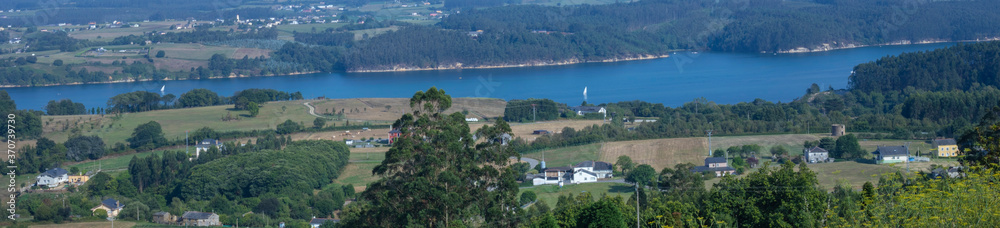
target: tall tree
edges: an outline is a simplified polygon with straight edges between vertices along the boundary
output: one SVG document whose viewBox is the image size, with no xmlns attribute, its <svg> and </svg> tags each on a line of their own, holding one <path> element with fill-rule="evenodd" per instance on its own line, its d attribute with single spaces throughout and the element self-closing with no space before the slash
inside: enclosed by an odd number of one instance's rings
<svg viewBox="0 0 1000 228">
<path fill-rule="evenodd" d="M 131 148 L 139 150 L 149 150 L 165 144 L 167 141 L 163 134 L 161 126 L 157 121 L 151 121 L 144 124 L 142 124 L 136 127 L 131 137 L 127 139 Z"/>
<path fill-rule="evenodd" d="M 383 227 L 417 225 L 436 227 L 460 226 L 475 223 L 492 227 L 514 227 L 513 208 L 518 208 L 517 191 L 514 172 L 509 166 L 508 158 L 518 154 L 504 143 L 511 130 L 508 124 L 501 119 L 476 131 L 477 140 L 473 141 L 473 135 L 460 112 L 447 115 L 440 113 L 451 106 L 451 97 L 443 91 L 433 87 L 425 92 L 418 92 L 410 99 L 411 113 L 404 114 L 392 127 L 403 132 L 387 153 L 385 160 L 372 171 L 381 179 L 371 184 L 361 195 L 361 199 L 369 202 L 348 210 L 362 210 L 360 216 L 346 216 L 343 223 L 350 227 Z"/>
</svg>

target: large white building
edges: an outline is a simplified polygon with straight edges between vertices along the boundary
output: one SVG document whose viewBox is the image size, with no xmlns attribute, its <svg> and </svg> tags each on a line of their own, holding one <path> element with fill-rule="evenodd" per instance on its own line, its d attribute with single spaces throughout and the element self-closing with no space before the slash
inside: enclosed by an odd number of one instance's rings
<svg viewBox="0 0 1000 228">
<path fill-rule="evenodd" d="M 54 168 L 48 170 L 41 174 L 37 178 L 37 186 L 46 186 L 50 188 L 54 188 L 60 186 L 58 185 L 68 181 L 68 173 L 65 169 L 59 168 Z"/>
<path fill-rule="evenodd" d="M 904 162 L 908 161 L 909 154 L 907 146 L 878 146 L 876 151 L 872 153 L 875 154 L 877 163 L 881 164 L 892 163 L 897 163 Z"/>
</svg>

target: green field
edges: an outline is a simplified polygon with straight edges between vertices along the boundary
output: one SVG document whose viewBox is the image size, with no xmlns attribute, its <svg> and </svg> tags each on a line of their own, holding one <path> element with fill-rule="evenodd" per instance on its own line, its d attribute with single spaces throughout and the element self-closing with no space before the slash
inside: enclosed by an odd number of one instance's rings
<svg viewBox="0 0 1000 228">
<path fill-rule="evenodd" d="M 343 185 L 350 184 L 354 186 L 356 191 L 362 191 L 368 184 L 378 180 L 378 177 L 373 175 L 372 170 L 381 162 L 371 162 L 355 163 L 351 162 L 347 166 L 341 174 L 334 182 Z"/>
<path fill-rule="evenodd" d="M 138 125 L 153 121 L 160 123 L 166 138 L 170 140 L 184 139 L 185 131 L 194 131 L 203 127 L 209 127 L 218 132 L 275 129 L 278 124 L 287 120 L 303 123 L 306 126 L 311 126 L 312 122 L 316 117 L 309 115 L 307 107 L 303 106 L 301 101 L 266 102 L 261 108 L 258 117 L 245 117 L 246 111 L 232 111 L 232 105 L 226 105 L 179 109 L 173 109 L 134 113 L 125 113 L 118 117 L 111 115 L 54 116 L 44 116 L 43 121 L 43 127 L 47 129 L 43 136 L 58 142 L 66 141 L 71 130 L 62 130 L 63 121 L 72 121 L 77 122 L 76 127 L 81 129 L 81 135 L 99 135 L 109 146 L 119 142 L 124 143 Z M 223 121 L 222 118 L 228 114 L 235 116 L 240 116 L 240 120 L 230 121 Z M 88 122 L 84 119 L 94 119 Z M 282 106 L 287 107 L 283 112 Z M 230 94 L 220 94 L 226 96 Z"/>
<path fill-rule="evenodd" d="M 127 170 L 129 163 L 133 157 L 144 158 L 154 154 L 161 156 L 165 150 L 155 150 L 157 151 L 152 151 L 122 155 L 115 155 L 114 157 L 106 158 L 99 160 L 93 160 L 71 165 L 68 165 L 63 168 L 68 170 L 73 167 L 76 167 L 83 172 L 94 170 L 115 171 Z M 182 148 L 180 152 L 184 152 Z"/>
<path fill-rule="evenodd" d="M 575 165 L 580 162 L 591 160 L 599 160 L 598 154 L 601 149 L 601 144 L 599 143 L 585 145 L 560 148 L 527 154 L 521 155 L 524 157 L 536 159 L 542 161 L 543 157 L 547 167 L 555 167 Z"/>
<path fill-rule="evenodd" d="M 565 185 L 561 188 L 557 185 L 544 185 L 522 188 L 521 187 L 520 192 L 529 191 L 534 191 L 537 195 L 539 201 L 543 201 L 550 207 L 555 207 L 560 195 L 565 195 L 572 194 L 575 196 L 585 192 L 590 192 L 595 199 L 599 199 L 603 194 L 607 194 L 609 196 L 618 196 L 627 197 L 632 195 L 636 191 L 632 185 L 617 183 L 586 183 L 584 184 L 571 184 Z"/>
</svg>

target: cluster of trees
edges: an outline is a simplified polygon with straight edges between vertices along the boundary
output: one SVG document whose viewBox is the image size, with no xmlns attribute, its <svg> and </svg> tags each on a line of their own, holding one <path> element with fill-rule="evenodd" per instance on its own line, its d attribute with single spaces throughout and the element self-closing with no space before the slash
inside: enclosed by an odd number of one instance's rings
<svg viewBox="0 0 1000 228">
<path fill-rule="evenodd" d="M 861 148 L 857 138 L 853 133 L 836 138 L 826 137 L 816 141 L 806 141 L 802 144 L 805 148 L 820 147 L 830 152 L 830 157 L 844 159 L 852 159 L 863 158 L 868 153 Z"/>
<path fill-rule="evenodd" d="M 104 42 L 93 41 L 76 39 L 69 37 L 67 33 L 62 31 L 58 31 L 54 32 L 38 32 L 30 33 L 24 36 L 24 42 L 30 44 L 26 51 L 35 51 L 58 50 L 62 52 L 71 52 L 76 51 L 82 48 L 104 44 Z"/>
<path fill-rule="evenodd" d="M 333 32 L 332 29 L 329 29 L 325 32 L 315 33 L 301 33 L 297 32 L 293 33 L 294 39 L 295 41 L 307 44 L 329 46 L 340 46 L 350 48 L 354 43 L 354 33 L 348 32 Z"/>
<path fill-rule="evenodd" d="M 233 101 L 236 109 L 241 110 L 246 109 L 248 104 L 252 102 L 258 104 L 262 104 L 269 101 L 292 100 L 300 100 L 304 98 L 300 92 L 289 93 L 272 89 L 259 89 L 254 88 L 238 91 L 228 99 Z"/>
<path fill-rule="evenodd" d="M 35 146 L 21 145 L 18 152 L 19 156 L 16 161 L 18 170 L 28 173 L 44 172 L 49 169 L 61 167 L 62 163 L 68 161 L 82 161 L 88 159 L 99 159 L 107 153 L 108 149 L 102 139 L 96 136 L 78 136 L 72 136 L 64 143 L 57 143 L 47 138 L 40 138 L 36 141 Z"/>
<path fill-rule="evenodd" d="M 9 95 L 6 90 L 0 90 L 0 112 L 7 117 L 10 115 L 14 115 L 13 123 L 9 122 L 11 119 L 7 119 L 7 125 L 13 126 L 14 132 L 4 131 L 0 134 L 6 138 L 13 132 L 16 138 L 15 140 L 32 139 L 40 137 L 42 132 L 42 124 L 41 117 L 44 113 L 42 111 L 32 110 L 18 110 L 15 102 Z"/>
<path fill-rule="evenodd" d="M 88 112 L 84 105 L 81 103 L 74 102 L 69 99 L 65 99 L 58 101 L 49 101 L 45 108 L 47 115 L 76 115 L 87 114 Z"/>
<path fill-rule="evenodd" d="M 206 89 L 194 89 L 182 94 L 180 98 L 175 100 L 176 96 L 172 94 L 167 94 L 161 97 L 159 94 L 146 91 L 138 91 L 120 94 L 108 99 L 108 112 L 139 112 L 163 109 L 196 107 L 226 104 L 235 104 L 236 108 L 241 110 L 245 109 L 248 103 L 253 102 L 260 104 L 271 101 L 290 100 L 298 100 L 303 99 L 301 92 L 290 93 L 271 89 L 258 89 L 254 88 L 235 92 L 231 97 L 220 96 L 216 93 Z"/>
<path fill-rule="evenodd" d="M 228 198 L 243 197 L 255 197 L 264 195 L 268 193 L 288 195 L 311 194 L 313 189 L 319 188 L 338 176 L 348 160 L 348 148 L 344 144 L 326 140 L 300 141 L 292 142 L 282 150 L 267 150 L 251 153 L 246 153 L 220 158 L 213 161 L 196 166 L 191 170 L 191 174 L 180 187 L 182 197 L 191 199 L 206 200 L 221 195 Z"/>
<path fill-rule="evenodd" d="M 506 104 L 503 117 L 505 121 L 512 122 L 529 122 L 537 120 L 543 121 L 554 120 L 560 117 L 561 110 L 565 110 L 566 105 L 557 103 L 549 99 L 536 99 L 516 100 L 511 100 Z"/>
</svg>

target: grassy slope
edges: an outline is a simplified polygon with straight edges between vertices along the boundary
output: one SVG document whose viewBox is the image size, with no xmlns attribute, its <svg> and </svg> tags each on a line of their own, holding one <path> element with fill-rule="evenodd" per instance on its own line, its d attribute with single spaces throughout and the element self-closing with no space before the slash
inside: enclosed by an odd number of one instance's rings
<svg viewBox="0 0 1000 228">
<path fill-rule="evenodd" d="M 610 196 L 618 196 L 627 197 L 634 193 L 634 188 L 630 185 L 618 183 L 589 183 L 587 184 L 570 184 L 560 188 L 556 185 L 544 185 L 525 188 L 520 189 L 521 192 L 528 191 L 534 191 L 537 195 L 539 201 L 543 201 L 551 207 L 555 207 L 560 195 L 571 194 L 578 195 L 584 192 L 590 192 L 595 199 L 598 199 L 602 194 L 606 194 Z"/>
</svg>

